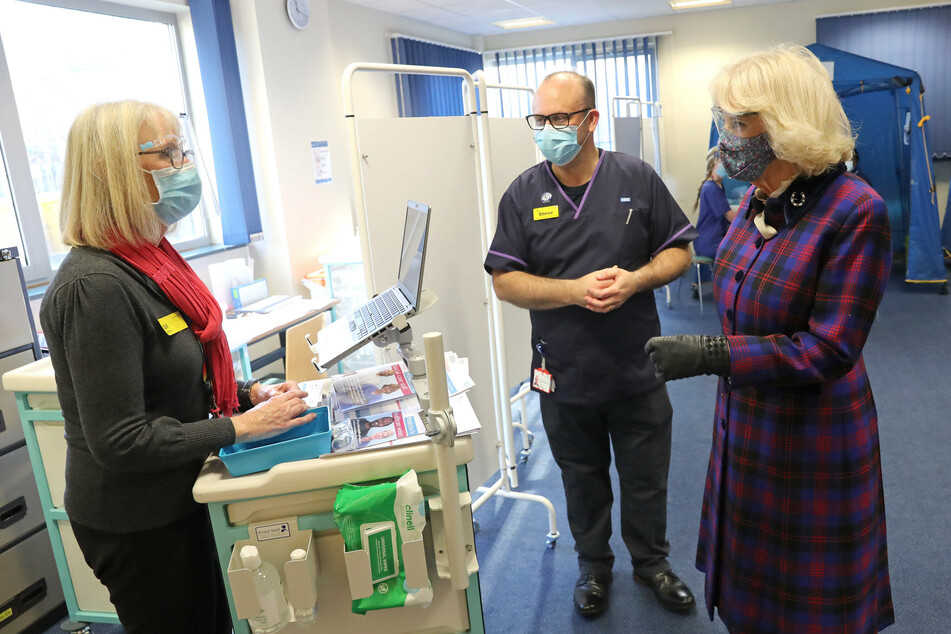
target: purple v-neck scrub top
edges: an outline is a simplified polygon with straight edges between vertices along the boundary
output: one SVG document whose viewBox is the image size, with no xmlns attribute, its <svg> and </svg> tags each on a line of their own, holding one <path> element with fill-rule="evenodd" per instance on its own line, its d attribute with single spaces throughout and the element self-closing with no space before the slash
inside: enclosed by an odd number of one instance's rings
<svg viewBox="0 0 951 634">
<path fill-rule="evenodd" d="M 525 171 L 509 187 L 499 204 L 498 227 L 483 266 L 488 273 L 519 271 L 546 278 L 573 279 L 615 265 L 628 270 L 637 270 L 663 249 L 690 243 L 698 234 L 653 169 L 638 158 L 603 150 L 586 192 L 578 203 L 571 201 L 545 161 Z M 532 370 L 541 366 L 540 342 L 547 368 L 555 380 L 554 398 L 563 403 L 600 404 L 633 397 L 661 385 L 643 348 L 648 338 L 661 334 L 653 290 L 634 294 L 623 306 L 603 315 L 575 305 L 551 310 L 531 310 L 533 359 Z"/>
</svg>

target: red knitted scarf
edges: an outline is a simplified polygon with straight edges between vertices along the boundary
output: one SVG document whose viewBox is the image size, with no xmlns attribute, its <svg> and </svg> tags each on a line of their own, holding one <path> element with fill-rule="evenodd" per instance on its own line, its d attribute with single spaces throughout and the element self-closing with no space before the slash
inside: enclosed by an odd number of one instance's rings
<svg viewBox="0 0 951 634">
<path fill-rule="evenodd" d="M 237 409 L 238 403 L 232 358 L 226 336 L 222 328 L 223 315 L 220 306 L 206 286 L 184 259 L 164 237 L 157 246 L 147 243 L 133 247 L 127 244 L 113 247 L 111 251 L 155 282 L 177 308 L 184 313 L 192 329 L 204 347 L 206 362 L 206 369 L 210 371 L 215 401 L 222 416 L 229 416 Z"/>
</svg>

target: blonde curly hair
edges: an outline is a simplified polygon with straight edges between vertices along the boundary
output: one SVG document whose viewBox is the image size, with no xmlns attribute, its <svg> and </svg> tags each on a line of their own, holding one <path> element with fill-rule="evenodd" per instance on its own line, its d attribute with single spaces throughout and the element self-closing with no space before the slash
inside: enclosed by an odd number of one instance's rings
<svg viewBox="0 0 951 634">
<path fill-rule="evenodd" d="M 715 105 L 730 113 L 756 113 L 760 115 L 771 147 L 778 158 L 793 163 L 806 175 L 818 175 L 832 166 L 851 157 L 855 141 L 851 125 L 834 90 L 828 73 L 816 56 L 804 47 L 792 44 L 782 44 L 768 50 L 745 56 L 722 67 L 711 83 L 711 92 Z"/>
</svg>

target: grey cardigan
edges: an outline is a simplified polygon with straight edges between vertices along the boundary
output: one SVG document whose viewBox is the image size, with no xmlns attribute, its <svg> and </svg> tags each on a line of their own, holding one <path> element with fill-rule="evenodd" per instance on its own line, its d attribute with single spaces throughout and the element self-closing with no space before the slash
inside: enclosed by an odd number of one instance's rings
<svg viewBox="0 0 951 634">
<path fill-rule="evenodd" d="M 128 532 L 161 527 L 200 509 L 190 493 L 200 468 L 208 454 L 235 442 L 231 418 L 208 419 L 208 393 L 203 384 L 203 348 L 189 327 L 169 335 L 160 323 L 178 310 L 153 281 L 108 251 L 76 246 L 69 252 L 45 294 L 40 311 L 40 320 L 50 353 L 64 419 L 67 448 L 65 507 L 71 521 L 96 529 L 113 532 Z"/>
</svg>

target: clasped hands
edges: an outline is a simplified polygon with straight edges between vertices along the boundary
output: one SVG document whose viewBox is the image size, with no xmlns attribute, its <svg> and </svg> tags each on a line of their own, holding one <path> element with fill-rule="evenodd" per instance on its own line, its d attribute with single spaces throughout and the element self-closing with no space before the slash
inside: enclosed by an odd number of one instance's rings
<svg viewBox="0 0 951 634">
<path fill-rule="evenodd" d="M 632 272 L 615 266 L 590 273 L 576 280 L 576 304 L 597 313 L 606 313 L 618 308 L 637 291 Z"/>
</svg>

